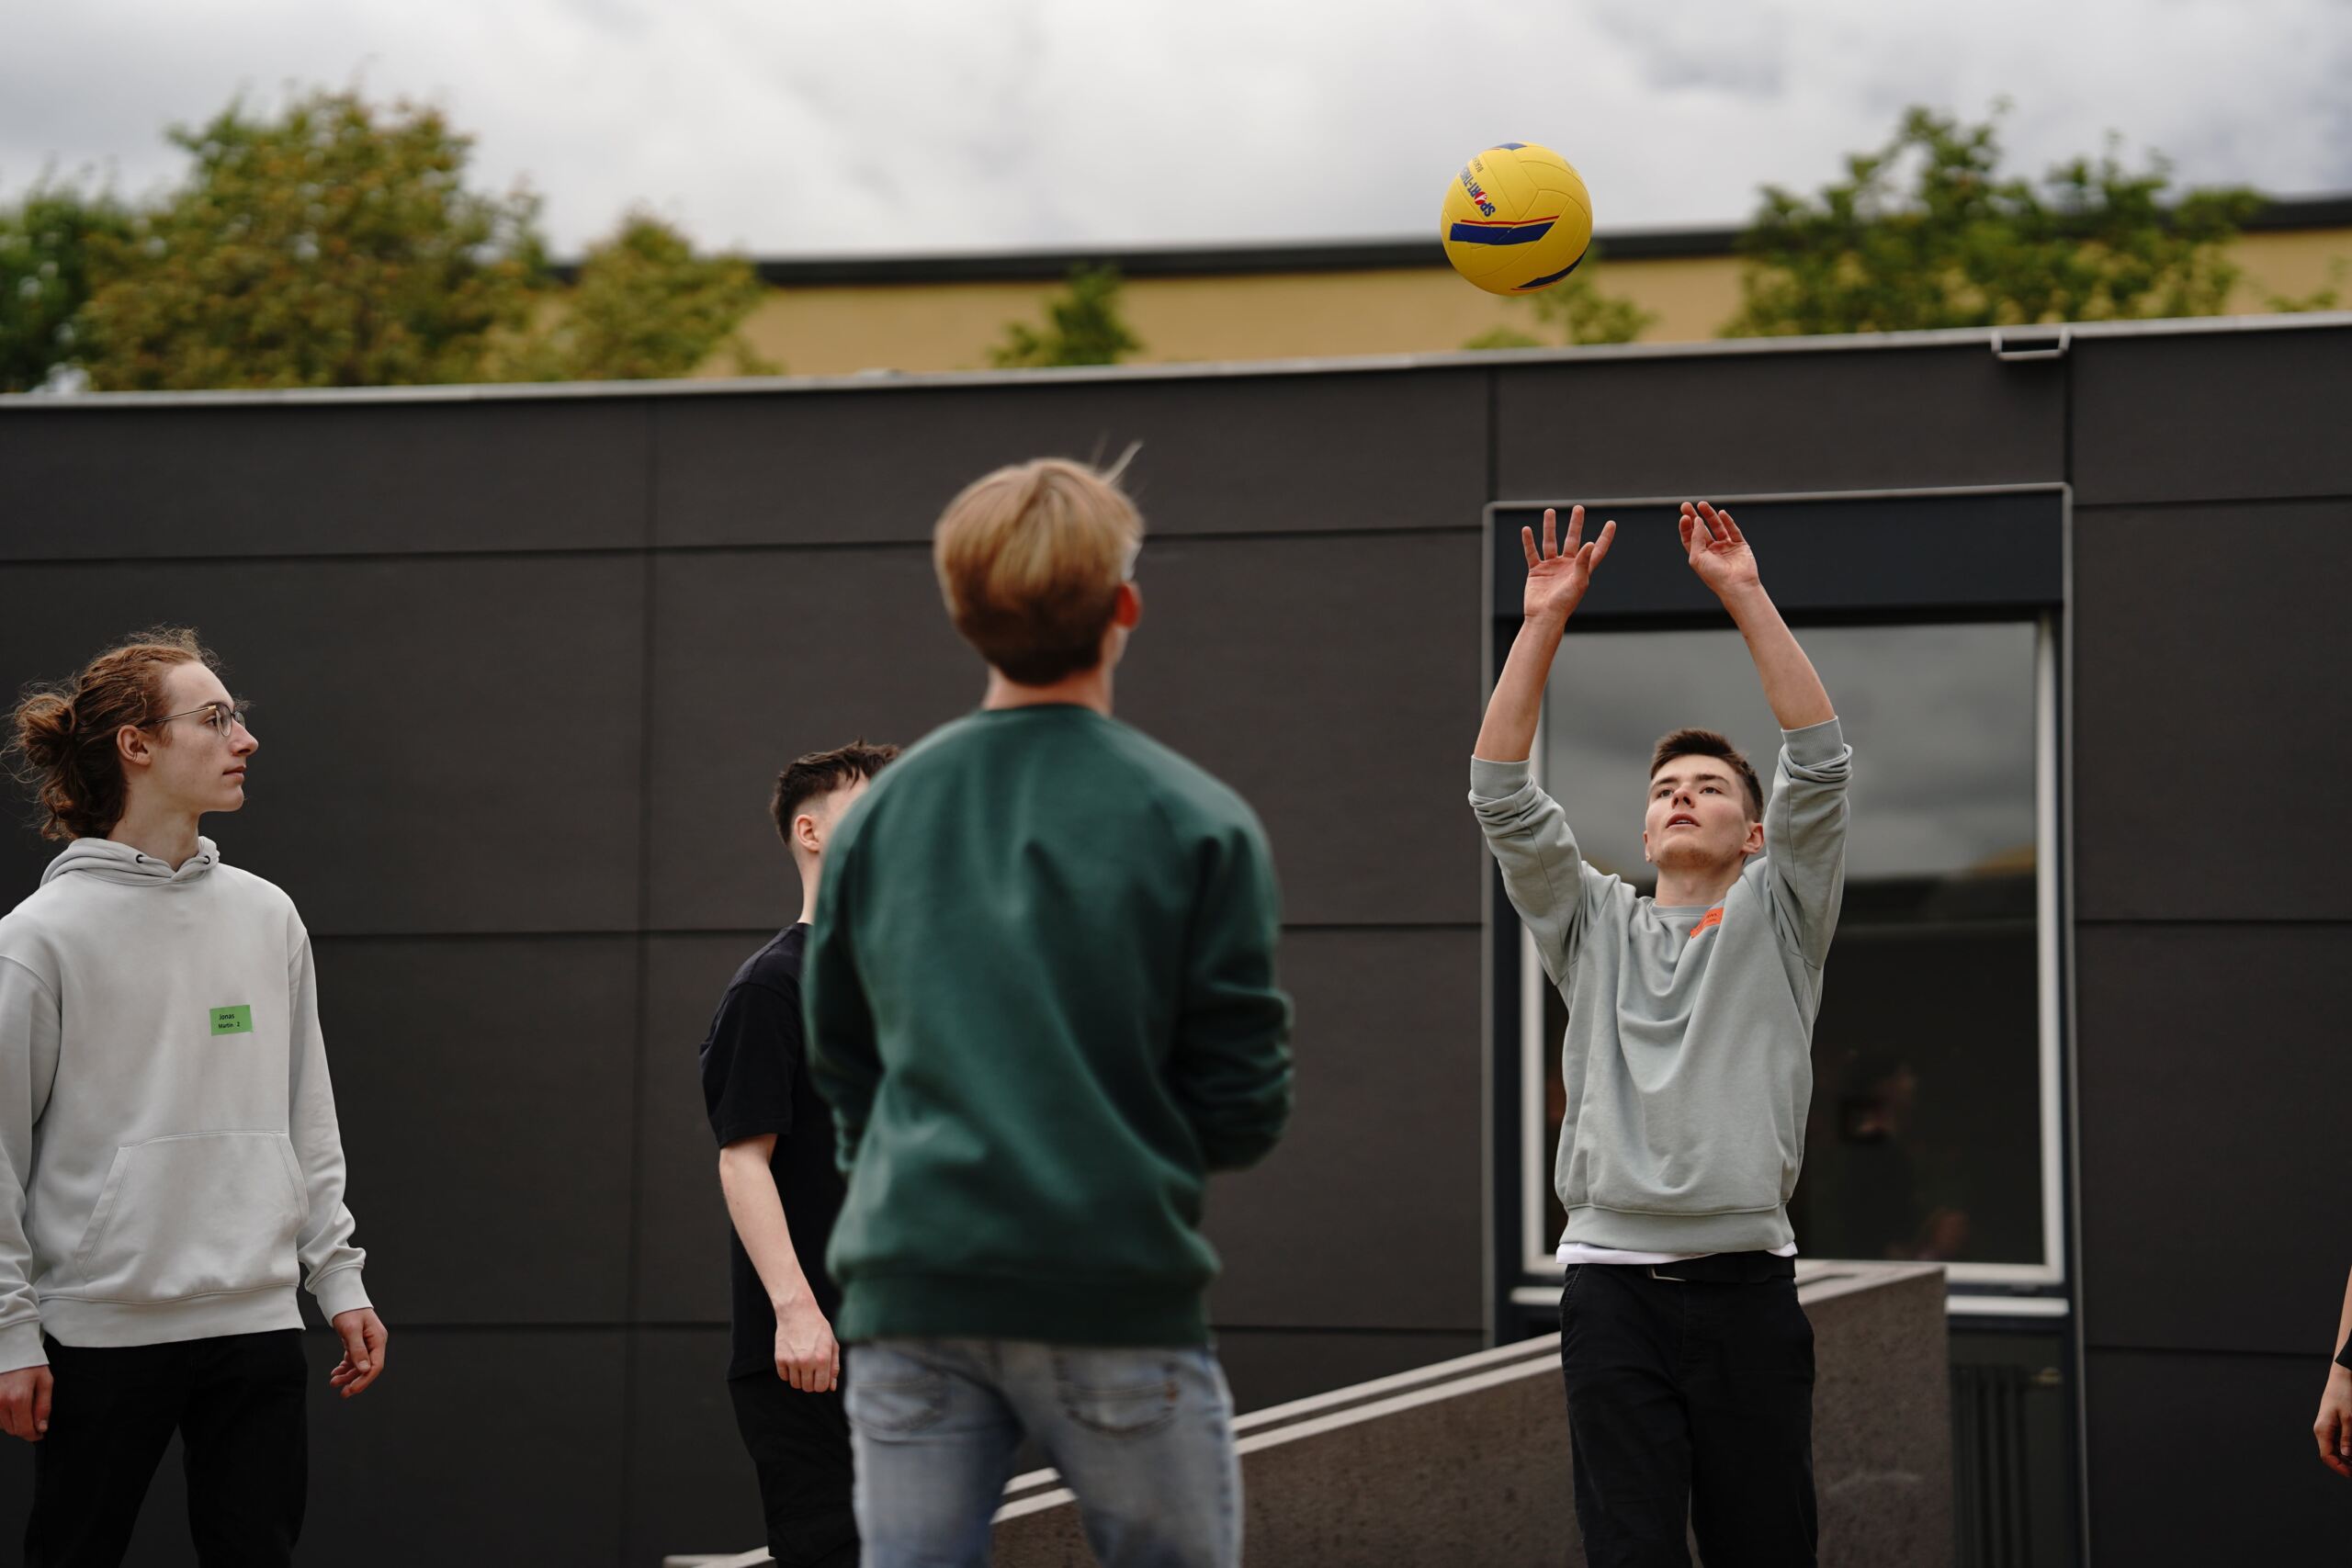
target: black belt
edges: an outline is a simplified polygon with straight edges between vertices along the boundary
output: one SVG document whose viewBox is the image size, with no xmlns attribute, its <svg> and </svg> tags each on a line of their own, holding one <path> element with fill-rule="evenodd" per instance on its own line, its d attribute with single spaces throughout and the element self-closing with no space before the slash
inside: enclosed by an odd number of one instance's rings
<svg viewBox="0 0 2352 1568">
<path fill-rule="evenodd" d="M 1710 1255 L 1651 1267 L 1648 1271 L 1654 1278 L 1673 1281 L 1720 1284 L 1749 1284 L 1779 1280 L 1793 1280 L 1796 1259 L 1764 1251 L 1750 1251 Z"/>
</svg>

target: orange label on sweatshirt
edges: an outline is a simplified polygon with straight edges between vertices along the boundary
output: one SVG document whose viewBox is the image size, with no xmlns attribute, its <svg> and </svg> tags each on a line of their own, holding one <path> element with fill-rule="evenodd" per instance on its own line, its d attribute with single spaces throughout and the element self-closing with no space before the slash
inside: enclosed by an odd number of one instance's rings
<svg viewBox="0 0 2352 1568">
<path fill-rule="evenodd" d="M 1690 939 L 1694 939 L 1702 932 L 1720 925 L 1723 919 L 1723 908 L 1718 906 L 1709 909 L 1694 926 L 1690 934 Z"/>
</svg>

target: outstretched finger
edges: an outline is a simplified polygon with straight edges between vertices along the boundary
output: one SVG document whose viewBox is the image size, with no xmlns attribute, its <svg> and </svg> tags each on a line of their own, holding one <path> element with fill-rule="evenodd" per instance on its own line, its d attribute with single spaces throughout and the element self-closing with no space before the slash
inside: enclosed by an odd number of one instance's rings
<svg viewBox="0 0 2352 1568">
<path fill-rule="evenodd" d="M 1581 504 L 1572 507 L 1566 541 L 1563 550 L 1564 554 L 1573 555 L 1577 553 L 1581 537 L 1584 520 L 1584 508 Z"/>
<path fill-rule="evenodd" d="M 1543 516 L 1543 555 L 1547 559 L 1558 556 L 1555 508 L 1546 508 Z"/>
<path fill-rule="evenodd" d="M 1721 511 L 1717 513 L 1721 526 L 1719 532 L 1736 545 L 1745 543 L 1744 536 L 1728 511 Z"/>
<path fill-rule="evenodd" d="M 1613 519 L 1606 522 L 1600 533 L 1593 543 L 1590 564 L 1596 566 L 1604 559 L 1613 539 L 1616 525 Z"/>
<path fill-rule="evenodd" d="M 1539 558 L 1536 548 L 1532 528 L 1523 525 L 1521 531 L 1523 550 L 1527 566 L 1532 569 L 1539 565 Z"/>
</svg>

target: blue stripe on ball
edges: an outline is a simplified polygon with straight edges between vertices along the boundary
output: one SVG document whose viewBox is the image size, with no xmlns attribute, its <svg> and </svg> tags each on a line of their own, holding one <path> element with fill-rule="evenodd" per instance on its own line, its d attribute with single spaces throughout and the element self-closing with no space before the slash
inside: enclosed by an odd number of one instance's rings
<svg viewBox="0 0 2352 1568">
<path fill-rule="evenodd" d="M 1493 245 L 1519 244 L 1540 239 L 1555 225 L 1557 218 L 1549 218 L 1530 223 L 1505 226 L 1457 221 L 1451 228 L 1449 238 L 1451 242 Z"/>
<path fill-rule="evenodd" d="M 1581 253 L 1577 259 L 1560 271 L 1517 286 L 1520 290 L 1532 290 L 1546 287 L 1564 278 L 1573 272 L 1585 257 Z"/>
</svg>

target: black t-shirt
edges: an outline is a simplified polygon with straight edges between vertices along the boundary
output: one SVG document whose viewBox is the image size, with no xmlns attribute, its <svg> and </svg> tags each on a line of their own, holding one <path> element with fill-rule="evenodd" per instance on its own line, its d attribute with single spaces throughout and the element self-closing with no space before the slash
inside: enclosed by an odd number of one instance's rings
<svg viewBox="0 0 2352 1568">
<path fill-rule="evenodd" d="M 808 927 L 797 923 L 785 930 L 741 966 L 720 1002 L 700 1051 L 702 1086 L 710 1123 L 719 1146 L 767 1134 L 777 1137 L 769 1167 L 781 1197 L 796 1255 L 819 1305 L 830 1321 L 838 1317 L 841 1295 L 823 1267 L 826 1248 L 846 1190 L 835 1162 L 835 1137 L 831 1112 L 811 1081 L 805 1047 L 799 983 Z M 775 1319 L 763 1284 L 730 1224 L 729 1230 L 732 1339 L 727 1376 L 773 1375 Z"/>
</svg>

